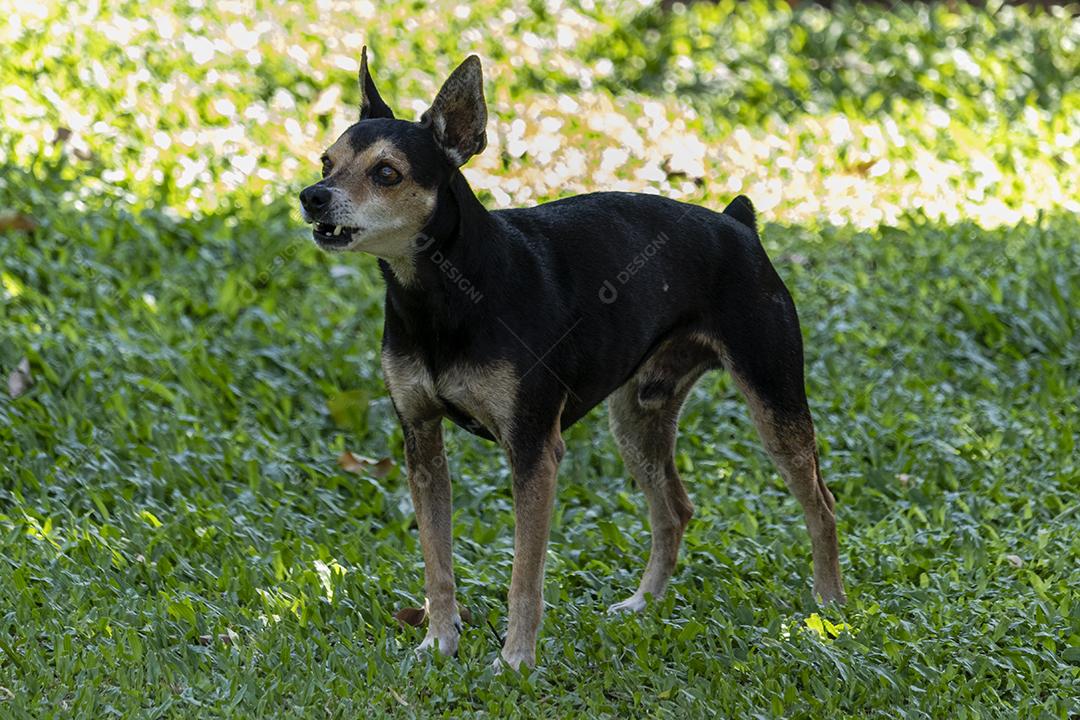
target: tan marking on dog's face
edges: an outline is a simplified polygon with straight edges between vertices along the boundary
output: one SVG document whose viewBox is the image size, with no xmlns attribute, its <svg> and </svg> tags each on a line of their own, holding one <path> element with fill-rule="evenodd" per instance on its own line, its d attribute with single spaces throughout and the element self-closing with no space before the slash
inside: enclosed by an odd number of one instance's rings
<svg viewBox="0 0 1080 720">
<path fill-rule="evenodd" d="M 329 225 L 340 225 L 351 229 L 352 241 L 347 245 L 332 250 L 366 252 L 391 261 L 399 261 L 412 257 L 412 240 L 419 235 L 434 211 L 436 203 L 436 189 L 422 186 L 414 180 L 408 157 L 387 138 L 379 139 L 359 151 L 354 150 L 346 133 L 323 154 L 327 173 L 322 183 L 334 193 L 331 206 L 319 221 Z M 385 182 L 388 176 L 393 182 Z"/>
</svg>

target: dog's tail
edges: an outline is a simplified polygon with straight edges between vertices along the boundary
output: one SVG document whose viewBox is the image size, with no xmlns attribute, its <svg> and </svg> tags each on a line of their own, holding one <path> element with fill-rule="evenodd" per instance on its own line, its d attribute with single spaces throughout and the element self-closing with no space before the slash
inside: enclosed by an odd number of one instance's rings
<svg viewBox="0 0 1080 720">
<path fill-rule="evenodd" d="M 744 195 L 737 195 L 726 207 L 723 212 L 749 228 L 756 233 L 757 231 L 756 214 L 752 203 L 749 198 Z"/>
</svg>

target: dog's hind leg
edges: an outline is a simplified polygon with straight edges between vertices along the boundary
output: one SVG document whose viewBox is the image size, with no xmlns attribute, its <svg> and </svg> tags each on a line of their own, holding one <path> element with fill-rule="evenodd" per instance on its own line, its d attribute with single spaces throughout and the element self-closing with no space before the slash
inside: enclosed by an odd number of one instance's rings
<svg viewBox="0 0 1080 720">
<path fill-rule="evenodd" d="M 629 598 L 610 607 L 608 612 L 639 611 L 645 607 L 648 594 L 659 600 L 665 591 L 676 564 L 683 533 L 693 514 L 693 507 L 674 464 L 674 454 L 679 413 L 688 391 L 706 368 L 701 350 L 684 343 L 680 347 L 670 344 L 664 346 L 645 363 L 636 376 L 609 397 L 608 404 L 611 429 L 623 460 L 629 472 L 646 496 L 651 526 L 651 545 L 649 558 L 637 591 Z"/>
<path fill-rule="evenodd" d="M 824 602 L 844 602 L 846 598 L 840 568 L 833 497 L 820 473 L 814 427 L 805 392 L 801 333 L 794 305 L 784 286 L 777 284 L 770 292 L 756 298 L 753 306 L 725 317 L 721 355 L 737 386 L 748 402 L 752 418 L 767 451 L 777 466 L 787 486 L 802 506 L 812 545 L 814 591 Z"/>
<path fill-rule="evenodd" d="M 773 402 L 733 369 L 736 382 L 749 404 L 753 420 L 766 449 L 777 466 L 787 486 L 802 506 L 812 546 L 815 593 L 825 602 L 845 602 L 845 596 L 839 563 L 839 556 L 833 496 L 823 481 L 820 471 L 813 424 L 808 409 L 792 410 Z"/>
</svg>

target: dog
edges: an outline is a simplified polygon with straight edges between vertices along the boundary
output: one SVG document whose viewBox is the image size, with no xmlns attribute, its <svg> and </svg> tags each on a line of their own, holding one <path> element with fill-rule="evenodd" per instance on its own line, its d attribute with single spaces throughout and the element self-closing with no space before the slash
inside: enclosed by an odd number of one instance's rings
<svg viewBox="0 0 1080 720">
<path fill-rule="evenodd" d="M 814 592 L 825 602 L 844 602 L 833 498 L 820 473 L 814 426 L 805 395 L 802 339 L 794 302 L 761 246 L 752 202 L 739 195 L 721 213 L 654 195 L 619 192 L 587 193 L 528 208 L 488 211 L 475 196 L 459 168 L 485 148 L 487 117 L 480 60 L 472 55 L 451 73 L 418 123 L 397 119 L 376 89 L 363 48 L 360 117 L 322 155 L 322 179 L 300 192 L 303 215 L 319 248 L 333 252 L 357 251 L 377 256 L 386 287 L 381 369 L 403 433 L 407 472 L 423 554 L 429 625 L 421 647 L 455 655 L 462 630 L 452 565 L 451 482 L 443 443 L 442 418 L 501 445 L 511 469 L 515 524 L 508 625 L 500 661 L 509 667 L 534 666 L 543 606 L 544 565 L 558 469 L 565 448 L 561 433 L 606 398 L 612 432 L 627 469 L 646 496 L 651 527 L 651 551 L 637 591 L 609 611 L 639 611 L 666 591 L 693 508 L 673 460 L 680 409 L 693 384 L 709 369 L 726 368 L 745 397 L 763 444 L 802 507 L 812 546 Z"/>
</svg>

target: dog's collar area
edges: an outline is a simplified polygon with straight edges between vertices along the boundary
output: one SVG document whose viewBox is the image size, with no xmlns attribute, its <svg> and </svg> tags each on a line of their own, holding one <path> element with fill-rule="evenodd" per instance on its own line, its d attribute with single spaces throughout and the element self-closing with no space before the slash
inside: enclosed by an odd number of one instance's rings
<svg viewBox="0 0 1080 720">
<path fill-rule="evenodd" d="M 313 235 L 316 241 L 323 245 L 333 246 L 338 245 L 343 246 L 349 244 L 352 240 L 353 234 L 359 232 L 359 228 L 316 222 L 313 227 Z"/>
</svg>

